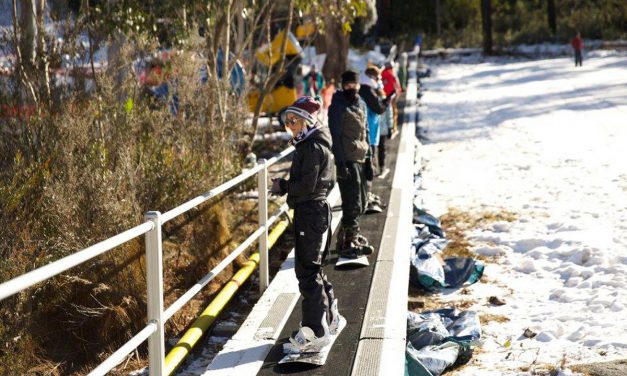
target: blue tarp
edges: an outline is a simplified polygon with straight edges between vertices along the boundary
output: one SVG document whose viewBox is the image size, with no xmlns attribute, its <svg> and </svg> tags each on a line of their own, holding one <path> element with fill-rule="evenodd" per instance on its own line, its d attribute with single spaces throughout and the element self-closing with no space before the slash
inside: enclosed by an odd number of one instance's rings
<svg viewBox="0 0 627 376">
<path fill-rule="evenodd" d="M 409 312 L 407 325 L 408 331 L 406 351 L 406 376 L 439 376 L 448 368 L 468 362 L 472 355 L 472 346 L 476 344 L 481 337 L 481 330 L 479 318 L 475 311 L 463 311 L 453 308 L 447 308 L 434 311 L 424 312 L 420 314 Z"/>
<path fill-rule="evenodd" d="M 414 206 L 414 225 L 415 231 L 412 243 L 413 249 L 410 273 L 410 282 L 428 290 L 436 290 L 440 288 L 455 288 L 467 283 L 472 284 L 479 280 L 483 273 L 485 267 L 483 262 L 470 258 L 455 257 L 442 259 L 441 255 L 448 243 L 446 239 L 439 220 L 425 211 Z"/>
</svg>

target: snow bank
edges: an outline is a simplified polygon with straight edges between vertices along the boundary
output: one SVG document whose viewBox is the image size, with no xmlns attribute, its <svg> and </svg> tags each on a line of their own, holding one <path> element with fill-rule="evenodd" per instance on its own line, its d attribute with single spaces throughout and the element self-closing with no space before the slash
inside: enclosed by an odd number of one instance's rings
<svg viewBox="0 0 627 376">
<path fill-rule="evenodd" d="M 462 57 L 457 64 L 432 65 L 432 78 L 423 80 L 425 90 L 421 111 L 421 134 L 425 139 L 423 151 L 426 159 L 422 194 L 425 209 L 438 216 L 453 208 L 468 212 L 503 211 L 515 213 L 516 221 L 481 224 L 467 234 L 475 253 L 489 258 L 485 273 L 488 282 L 467 287 L 468 295 L 453 291 L 442 296 L 444 301 L 477 300 L 471 308 L 486 317 L 484 350 L 475 356 L 475 361 L 456 373 L 460 375 L 494 375 L 527 374 L 523 371 L 540 364 L 558 365 L 563 358 L 568 364 L 624 358 L 627 350 L 627 218 L 627 121 L 627 55 L 623 52 L 594 51 L 584 58 L 584 67 L 575 69 L 570 58 L 523 61 L 510 58 L 492 58 L 483 62 L 476 56 Z M 489 296 L 497 296 L 507 302 L 502 307 L 488 304 Z M 528 327 L 538 334 L 531 338 L 523 336 Z"/>
</svg>

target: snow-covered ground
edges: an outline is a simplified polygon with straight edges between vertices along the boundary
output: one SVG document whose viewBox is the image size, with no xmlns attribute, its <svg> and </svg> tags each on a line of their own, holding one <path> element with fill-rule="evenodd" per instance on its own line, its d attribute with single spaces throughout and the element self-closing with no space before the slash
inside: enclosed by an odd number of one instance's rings
<svg viewBox="0 0 627 376">
<path fill-rule="evenodd" d="M 499 375 L 526 374 L 535 367 L 566 365 L 565 373 L 569 365 L 627 357 L 627 53 L 595 51 L 588 54 L 582 68 L 575 68 L 571 58 L 536 60 L 493 59 L 483 62 L 476 58 L 453 64 L 444 62 L 431 66 L 433 76 L 422 81 L 426 90 L 422 99 L 420 127 L 428 141 L 423 142 L 426 168 L 423 174 L 423 196 L 426 209 L 438 217 L 452 208 L 468 212 L 515 212 L 516 221 L 485 224 L 467 233 L 475 252 L 489 256 L 485 274 L 486 280 L 469 287 L 470 296 L 458 291 L 445 291 L 441 298 L 446 301 L 475 299 L 474 309 L 483 314 L 509 317 L 507 322 L 492 321 L 484 326 L 484 345 L 469 364 L 455 373 L 461 375 Z M 488 296 L 498 296 L 506 301 L 506 305 L 496 307 L 487 303 Z M 527 327 L 539 334 L 530 340 L 522 335 Z"/>
</svg>

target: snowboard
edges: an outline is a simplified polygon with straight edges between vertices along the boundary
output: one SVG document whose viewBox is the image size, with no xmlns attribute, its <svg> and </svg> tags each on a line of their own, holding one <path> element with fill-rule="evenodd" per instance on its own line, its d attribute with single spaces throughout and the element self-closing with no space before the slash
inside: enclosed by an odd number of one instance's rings
<svg viewBox="0 0 627 376">
<path fill-rule="evenodd" d="M 366 255 L 363 255 L 356 258 L 351 258 L 339 257 L 336 263 L 336 267 L 349 266 L 367 266 L 370 264 Z"/>
<path fill-rule="evenodd" d="M 279 362 L 279 364 L 294 363 L 304 363 L 321 366 L 325 364 L 329 353 L 336 339 L 339 335 L 346 325 L 346 319 L 342 316 L 341 316 L 337 331 L 334 335 L 331 335 L 331 339 L 330 343 L 325 346 L 318 352 L 306 352 L 294 354 L 286 354 Z"/>
</svg>

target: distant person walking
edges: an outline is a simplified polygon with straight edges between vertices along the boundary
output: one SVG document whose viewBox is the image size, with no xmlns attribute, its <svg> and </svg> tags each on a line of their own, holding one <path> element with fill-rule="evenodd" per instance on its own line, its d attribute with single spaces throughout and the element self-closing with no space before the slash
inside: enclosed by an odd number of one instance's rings
<svg viewBox="0 0 627 376">
<path fill-rule="evenodd" d="M 315 64 L 311 64 L 310 71 L 304 78 L 304 91 L 305 95 L 315 97 L 320 95 L 321 91 L 324 87 L 325 83 L 322 74 L 318 72 Z"/>
<path fill-rule="evenodd" d="M 580 34 L 580 32 L 577 32 L 576 36 L 572 39 L 571 44 L 574 50 L 575 62 L 575 66 L 582 66 L 582 53 L 584 44 Z"/>
</svg>

